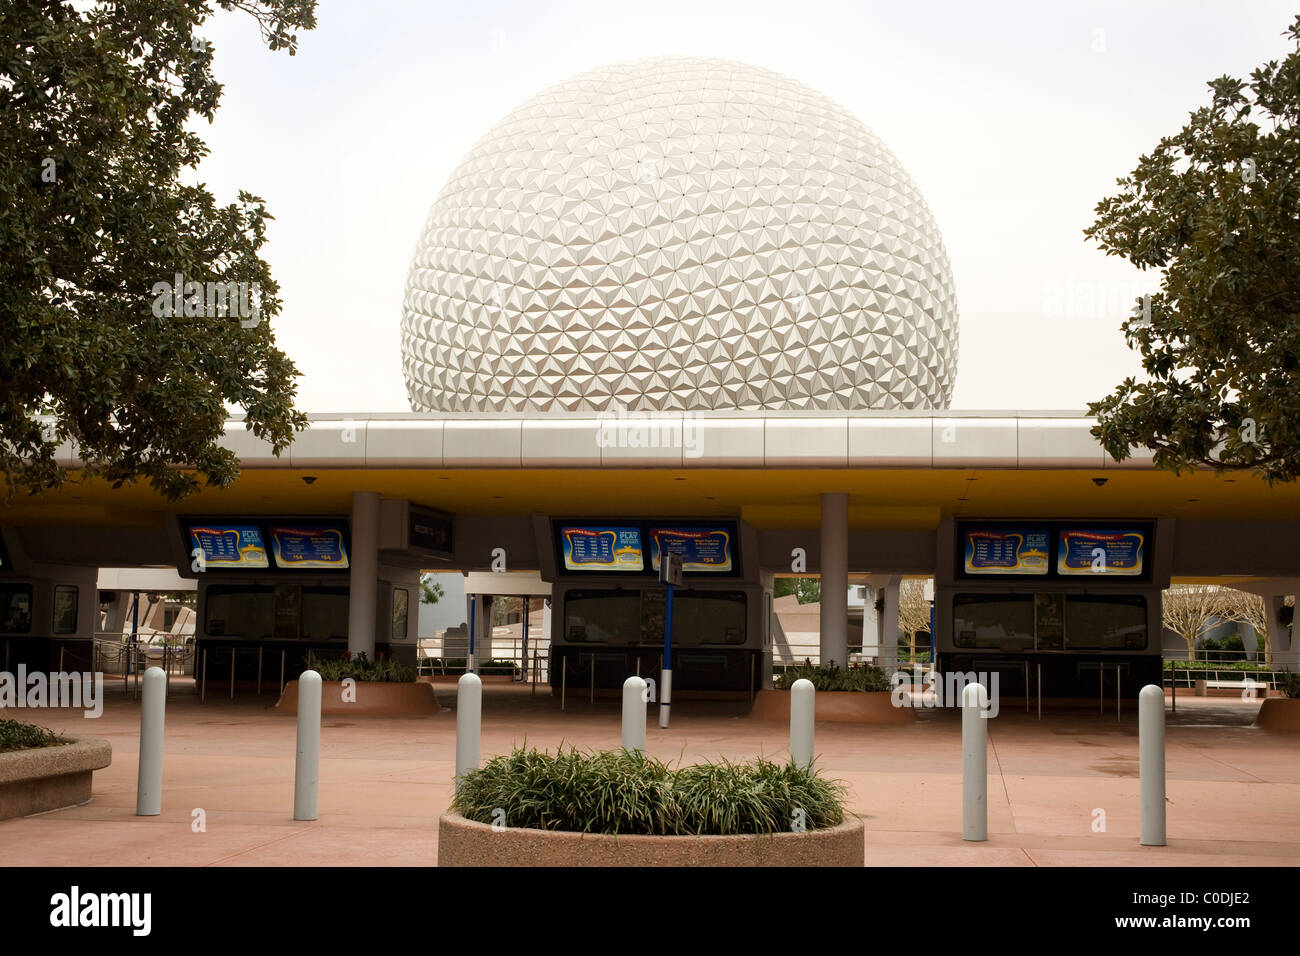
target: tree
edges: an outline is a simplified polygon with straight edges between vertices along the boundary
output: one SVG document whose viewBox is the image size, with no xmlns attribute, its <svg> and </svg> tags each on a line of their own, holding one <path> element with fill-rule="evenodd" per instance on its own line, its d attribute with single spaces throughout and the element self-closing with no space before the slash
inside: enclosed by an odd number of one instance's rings
<svg viewBox="0 0 1300 956">
<path fill-rule="evenodd" d="M 1265 666 L 1271 669 L 1273 660 L 1268 604 L 1262 596 L 1231 588 L 1224 588 L 1224 616 L 1229 620 L 1250 625 L 1256 636 L 1258 648 L 1263 651 Z"/>
<path fill-rule="evenodd" d="M 899 609 L 898 620 L 900 632 L 907 638 L 910 659 L 914 659 L 916 650 L 916 634 L 930 631 L 930 603 L 925 597 L 925 589 L 926 581 L 919 579 L 906 579 L 899 585 Z"/>
<path fill-rule="evenodd" d="M 1206 585 L 1173 585 L 1162 593 L 1162 618 L 1164 626 L 1184 639 L 1188 646 L 1190 660 L 1196 660 L 1196 642 L 1220 621 L 1228 619 L 1228 602 L 1224 588 Z"/>
<path fill-rule="evenodd" d="M 68 476 L 54 456 L 59 442 L 72 441 L 85 464 L 82 480 L 98 476 L 118 486 L 143 479 L 172 501 L 206 484 L 225 487 L 239 474 L 237 457 L 219 446 L 230 404 L 244 411 L 246 427 L 280 453 L 306 421 L 293 407 L 298 370 L 275 346 L 269 320 L 281 310 L 277 286 L 260 254 L 270 217 L 262 199 L 241 190 L 237 202 L 221 206 L 203 185 L 183 184 L 181 174 L 196 169 L 207 148 L 187 125 L 193 116 L 212 122 L 222 89 L 211 72 L 214 51 L 200 29 L 217 8 L 252 14 L 269 49 L 296 51 L 296 29 L 313 29 L 315 0 L 153 0 L 149 3 L 76 4 L 14 0 L 0 6 L 0 345 L 0 460 L 10 493 L 58 488 Z"/>
<path fill-rule="evenodd" d="M 1088 406 L 1099 422 L 1092 432 L 1115 460 L 1123 460 L 1139 445 L 1153 450 L 1155 466 L 1176 472 L 1198 466 L 1257 470 L 1268 482 L 1293 480 L 1300 472 L 1300 273 L 1300 139 L 1300 20 L 1299 16 L 1284 34 L 1297 44 L 1296 52 L 1255 69 L 1248 82 L 1226 76 L 1210 81 L 1211 103 L 1195 112 L 1179 133 L 1162 139 L 1129 176 L 1119 180 L 1120 193 L 1099 203 L 1096 222 L 1084 232 L 1108 254 L 1124 257 L 1140 269 L 1161 271 L 1160 291 L 1143 299 L 1122 327 L 1128 344 L 1140 352 L 1145 381 L 1128 378 L 1109 396 Z"/>
<path fill-rule="evenodd" d="M 426 604 L 435 604 L 446 595 L 441 584 L 433 580 L 431 575 L 426 574 L 421 576 L 420 584 L 421 594 L 421 603 Z"/>
</svg>

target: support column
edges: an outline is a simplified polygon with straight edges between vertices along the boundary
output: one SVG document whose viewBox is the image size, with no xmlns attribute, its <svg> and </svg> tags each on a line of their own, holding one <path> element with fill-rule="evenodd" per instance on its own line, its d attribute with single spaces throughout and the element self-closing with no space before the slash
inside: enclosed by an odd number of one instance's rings
<svg viewBox="0 0 1300 956">
<path fill-rule="evenodd" d="M 879 659 L 879 665 L 891 676 L 897 669 L 898 651 L 899 621 L 900 576 L 891 576 L 888 583 L 882 589 L 884 600 L 883 604 Z"/>
<path fill-rule="evenodd" d="M 881 595 L 877 587 L 871 584 L 863 585 L 864 596 L 863 601 L 863 625 L 862 630 L 863 648 L 862 653 L 865 658 L 878 659 L 879 653 L 879 631 L 878 614 L 875 607 L 875 601 Z"/>
<path fill-rule="evenodd" d="M 1296 670 L 1300 663 L 1300 657 L 1294 632 L 1279 621 L 1279 616 L 1289 592 L 1264 595 L 1269 627 L 1268 638 L 1272 649 L 1273 665 L 1274 670 Z"/>
<path fill-rule="evenodd" d="M 485 664 L 492 659 L 493 651 L 493 633 L 494 629 L 493 612 L 494 595 L 481 595 L 477 613 L 478 623 L 478 630 L 475 637 L 476 653 L 476 659 L 481 664 Z"/>
<path fill-rule="evenodd" d="M 822 666 L 847 667 L 848 521 L 848 493 L 822 493 L 821 498 L 820 560 L 820 662 Z"/>
<path fill-rule="evenodd" d="M 375 659 L 375 626 L 377 611 L 377 589 L 380 495 L 374 492 L 354 492 L 351 520 L 351 552 L 350 556 L 348 651 L 354 656 L 364 653 L 369 660 Z"/>
</svg>

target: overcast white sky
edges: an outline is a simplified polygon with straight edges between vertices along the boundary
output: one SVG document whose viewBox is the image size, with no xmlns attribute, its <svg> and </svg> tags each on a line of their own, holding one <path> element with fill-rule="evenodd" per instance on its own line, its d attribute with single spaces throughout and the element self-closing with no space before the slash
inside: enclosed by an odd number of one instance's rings
<svg viewBox="0 0 1300 956">
<path fill-rule="evenodd" d="M 952 261 L 960 312 L 960 355 L 953 408 L 1080 409 L 1139 368 L 1117 330 L 1134 297 L 1154 283 L 1082 239 L 1094 206 L 1158 139 L 1179 129 L 1189 111 L 1207 103 L 1206 81 L 1225 73 L 1245 78 L 1256 65 L 1289 52 L 1282 33 L 1296 12 L 1283 2 L 907 2 L 638 2 L 451 3 L 414 0 L 321 0 L 317 29 L 301 36 L 298 56 L 266 52 L 250 19 L 237 13 L 217 15 L 206 26 L 225 91 L 215 124 L 201 130 L 212 151 L 199 172 L 220 202 L 233 201 L 240 187 L 264 198 L 275 217 L 265 255 L 283 289 L 284 311 L 276 321 L 277 340 L 302 370 L 299 407 L 309 412 L 409 411 L 400 363 L 401 304 L 411 253 L 430 204 L 459 160 L 498 119 L 548 85 L 601 64 L 648 56 L 689 54 L 737 59 L 789 75 L 841 103 L 881 137 L 911 173 L 934 213 Z"/>
</svg>

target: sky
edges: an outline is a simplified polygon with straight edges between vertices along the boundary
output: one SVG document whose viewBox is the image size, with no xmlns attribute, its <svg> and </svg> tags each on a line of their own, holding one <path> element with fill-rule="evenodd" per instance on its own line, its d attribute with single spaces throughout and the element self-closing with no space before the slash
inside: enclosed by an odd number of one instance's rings
<svg viewBox="0 0 1300 956">
<path fill-rule="evenodd" d="M 197 127 L 211 150 L 197 173 L 221 203 L 234 201 L 240 188 L 262 197 L 274 218 L 263 253 L 281 287 L 283 313 L 273 321 L 278 343 L 301 370 L 298 407 L 308 412 L 409 412 L 400 359 L 401 304 L 411 256 L 430 205 L 461 157 L 505 114 L 550 85 L 602 64 L 651 56 L 686 54 L 740 60 L 787 75 L 839 102 L 879 136 L 907 169 L 935 216 L 952 264 L 961 323 L 954 409 L 1082 409 L 1141 368 L 1118 330 L 1135 297 L 1158 287 L 1158 276 L 1138 272 L 1083 238 L 1096 206 L 1160 139 L 1179 130 L 1190 111 L 1208 103 L 1207 80 L 1226 74 L 1246 78 L 1257 65 L 1290 52 L 1283 32 L 1297 12 L 1281 2 L 896 2 L 638 2 L 452 3 L 409 0 L 320 0 L 317 29 L 301 35 L 298 55 L 266 51 L 250 17 L 220 12 L 203 26 L 224 92 L 215 122 Z"/>
</svg>

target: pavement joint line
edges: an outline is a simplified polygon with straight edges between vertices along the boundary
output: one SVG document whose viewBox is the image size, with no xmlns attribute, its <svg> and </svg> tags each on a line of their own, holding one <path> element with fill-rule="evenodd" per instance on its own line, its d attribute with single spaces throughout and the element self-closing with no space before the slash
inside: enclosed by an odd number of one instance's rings
<svg viewBox="0 0 1300 956">
<path fill-rule="evenodd" d="M 313 821 L 291 821 L 295 823 L 308 823 L 308 825 L 291 833 L 244 848 L 236 852 L 202 864 L 205 867 L 217 866 L 224 862 L 254 851 L 266 848 L 303 835 L 314 830 L 322 830 L 327 829 Z"/>
<path fill-rule="evenodd" d="M 994 761 L 997 768 L 997 776 L 1002 789 L 1015 832 L 1020 832 L 1016 826 L 1016 813 L 1006 781 L 1006 775 L 1002 768 L 1002 762 L 998 754 L 996 743 L 994 739 L 993 728 L 989 727 L 988 742 L 994 756 Z"/>
</svg>

